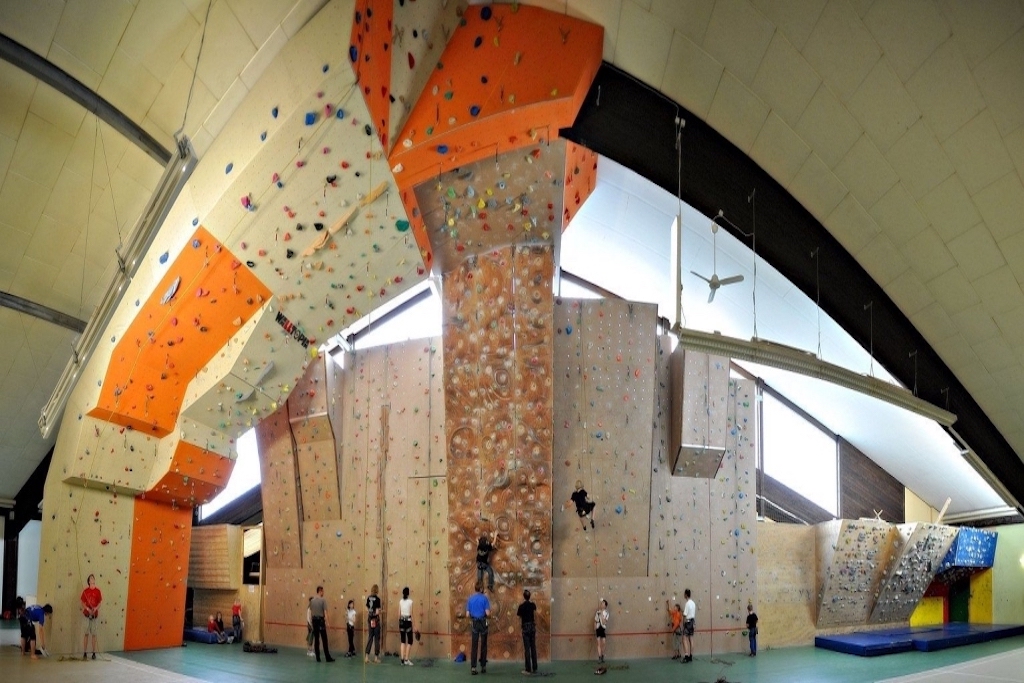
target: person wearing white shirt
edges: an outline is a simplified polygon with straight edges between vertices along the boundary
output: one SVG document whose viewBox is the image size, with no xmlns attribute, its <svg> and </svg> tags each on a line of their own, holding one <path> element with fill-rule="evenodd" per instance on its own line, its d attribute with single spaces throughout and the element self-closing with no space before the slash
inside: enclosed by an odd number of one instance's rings
<svg viewBox="0 0 1024 683">
<path fill-rule="evenodd" d="M 606 629 L 609 618 L 608 605 L 607 601 L 602 599 L 599 604 L 599 608 L 596 612 L 594 617 L 595 631 L 597 646 L 598 662 L 604 663 L 604 656 L 606 637 Z"/>
<path fill-rule="evenodd" d="M 410 596 L 410 588 L 404 587 L 402 593 L 403 596 L 399 603 L 399 628 L 401 644 L 400 649 L 401 661 L 403 665 L 412 666 L 413 664 L 409 658 L 413 641 L 413 623 L 412 618 L 413 602 Z"/>
<path fill-rule="evenodd" d="M 688 588 L 683 592 L 686 600 L 683 612 L 683 644 L 684 656 L 682 662 L 685 663 L 692 662 L 693 658 L 692 653 L 692 639 L 695 629 L 695 621 L 696 607 L 694 602 L 691 597 L 691 592 Z"/>
<path fill-rule="evenodd" d="M 346 628 L 348 639 L 348 651 L 345 657 L 354 657 L 356 654 L 354 643 L 354 635 L 356 619 L 357 614 L 354 605 L 354 600 L 349 600 L 347 604 L 346 617 Z"/>
</svg>

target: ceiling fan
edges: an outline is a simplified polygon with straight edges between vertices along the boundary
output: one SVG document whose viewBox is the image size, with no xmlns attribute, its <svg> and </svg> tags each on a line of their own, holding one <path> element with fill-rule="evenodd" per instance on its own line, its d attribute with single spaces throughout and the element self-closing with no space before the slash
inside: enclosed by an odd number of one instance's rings
<svg viewBox="0 0 1024 683">
<path fill-rule="evenodd" d="M 708 303 L 713 302 L 717 290 L 722 286 L 738 283 L 744 280 L 744 275 L 736 275 L 723 278 L 719 278 L 717 271 L 717 233 L 720 226 L 712 219 L 711 228 L 713 239 L 713 275 L 709 278 L 691 270 L 691 273 L 708 283 L 710 290 L 708 299 Z"/>
</svg>

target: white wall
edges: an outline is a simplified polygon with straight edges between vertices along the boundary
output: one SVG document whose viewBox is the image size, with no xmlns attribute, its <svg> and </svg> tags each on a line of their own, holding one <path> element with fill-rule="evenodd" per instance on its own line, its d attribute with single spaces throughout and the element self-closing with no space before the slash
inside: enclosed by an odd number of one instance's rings
<svg viewBox="0 0 1024 683">
<path fill-rule="evenodd" d="M 17 594 L 26 598 L 37 596 L 38 586 L 41 522 L 33 520 L 28 523 L 19 535 L 18 554 L 18 565 Z"/>
<path fill-rule="evenodd" d="M 993 570 L 993 623 L 1024 623 L 1024 594 L 1020 588 L 1024 583 L 1024 523 L 993 528 L 998 534 L 995 560 Z"/>
</svg>

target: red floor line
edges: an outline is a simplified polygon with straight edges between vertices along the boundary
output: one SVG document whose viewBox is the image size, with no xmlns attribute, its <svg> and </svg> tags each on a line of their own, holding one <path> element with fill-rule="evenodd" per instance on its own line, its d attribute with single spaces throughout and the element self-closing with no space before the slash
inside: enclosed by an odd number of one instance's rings
<svg viewBox="0 0 1024 683">
<path fill-rule="evenodd" d="M 655 636 L 666 636 L 671 635 L 671 631 L 619 632 L 611 631 L 608 637 L 632 637 Z M 732 628 L 696 629 L 694 634 L 711 633 L 736 633 L 742 631 L 743 626 Z M 593 631 L 577 633 L 551 633 L 550 638 L 567 638 L 590 637 L 594 636 Z M 286 622 L 266 621 L 265 625 L 270 625 L 301 628 L 307 624 Z M 451 637 L 458 634 L 447 632 L 432 632 L 420 631 L 421 635 L 425 635 L 445 637 Z M 346 626 L 329 626 L 327 630 L 344 631 Z M 398 634 L 398 629 L 387 629 L 383 632 L 390 634 Z M 365 633 L 365 629 L 358 625 L 355 630 L 360 633 Z"/>
</svg>

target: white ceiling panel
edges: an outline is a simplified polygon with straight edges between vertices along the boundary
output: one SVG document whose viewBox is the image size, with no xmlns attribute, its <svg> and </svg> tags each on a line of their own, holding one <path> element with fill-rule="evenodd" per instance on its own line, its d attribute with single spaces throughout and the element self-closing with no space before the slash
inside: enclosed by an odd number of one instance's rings
<svg viewBox="0 0 1024 683">
<path fill-rule="evenodd" d="M 644 44 L 646 48 L 641 51 L 630 49 L 616 49 L 615 58 L 616 65 L 647 83 L 657 84 L 662 82 L 673 35 L 673 27 L 630 2 L 625 2 L 622 6 L 617 35 L 617 44 L 633 45 Z"/>
<path fill-rule="evenodd" d="M 650 4 L 650 12 L 655 16 L 667 22 L 677 31 L 681 33 L 699 45 L 703 43 L 706 34 L 715 8 L 715 4 L 701 0 L 654 0 Z"/>
<path fill-rule="evenodd" d="M 847 101 L 870 71 L 882 53 L 880 48 L 851 5 L 843 0 L 830 0 L 823 10 L 803 49 L 804 56 L 837 94 L 840 100 Z"/>
<path fill-rule="evenodd" d="M 794 128 L 816 152 L 819 158 L 831 169 L 841 161 L 863 132 L 857 121 L 839 101 L 827 85 L 822 84 L 816 92 Z"/>
<path fill-rule="evenodd" d="M 898 177 L 867 134 L 860 137 L 847 154 L 834 169 L 836 176 L 844 184 L 863 206 L 870 209 L 898 182 Z"/>
<path fill-rule="evenodd" d="M 820 86 L 821 80 L 810 65 L 781 32 L 776 32 L 773 36 L 751 86 L 752 90 L 771 106 L 775 113 L 791 126 L 796 124 Z"/>
<path fill-rule="evenodd" d="M 803 49 L 828 0 L 753 0 L 753 5 L 768 18 L 789 41 L 799 50 Z"/>
<path fill-rule="evenodd" d="M 790 185 L 790 191 L 806 209 L 820 221 L 824 221 L 848 194 L 848 190 L 826 166 L 818 156 L 812 153 Z"/>
<path fill-rule="evenodd" d="M 981 221 L 981 217 L 962 182 L 957 174 L 953 174 L 923 197 L 918 203 L 919 207 L 943 240 L 949 241 L 959 236 Z"/>
<path fill-rule="evenodd" d="M 703 48 L 745 85 L 751 85 L 775 32 L 775 26 L 751 5 L 746 2 L 716 2 L 702 43 Z"/>
<path fill-rule="evenodd" d="M 920 109 L 925 120 L 941 142 L 977 115 L 984 108 L 985 103 L 963 56 L 958 42 L 951 39 L 940 45 L 906 83 L 907 90 Z"/>
<path fill-rule="evenodd" d="M 949 245 L 951 251 L 958 262 L 960 269 L 968 280 L 973 281 L 1005 265 L 1005 260 L 985 224 L 979 223 L 962 235 L 951 241 Z"/>
<path fill-rule="evenodd" d="M 973 194 L 986 187 L 997 179 L 1015 169 L 990 114 L 987 110 L 982 112 L 946 140 L 943 144 L 943 148 L 955 167 L 967 190 Z"/>
<path fill-rule="evenodd" d="M 1024 124 L 1024 88 L 1020 87 L 1020 65 L 1024 63 L 1024 29 L 1019 29 L 1013 36 L 1000 46 L 973 70 L 976 80 L 1001 134 L 1009 134 Z"/>
<path fill-rule="evenodd" d="M 877 63 L 848 102 L 849 109 L 867 133 L 880 149 L 889 149 L 922 115 L 887 60 L 884 56 Z"/>
<path fill-rule="evenodd" d="M 1007 174 L 973 196 L 974 201 L 992 234 L 998 242 L 1024 230 L 1024 188 L 1016 171 Z"/>
<path fill-rule="evenodd" d="M 699 116 L 706 117 L 716 93 L 725 68 L 716 61 L 700 47 L 677 30 L 673 35 L 666 67 L 660 89 L 668 96 Z"/>
<path fill-rule="evenodd" d="M 941 43 L 947 40 L 951 32 L 937 5 L 930 0 L 902 0 L 898 2 L 875 2 L 862 19 L 883 50 L 887 59 L 901 80 L 906 81 Z"/>
<path fill-rule="evenodd" d="M 930 128 L 922 120 L 918 120 L 886 153 L 886 157 L 914 198 L 920 198 L 953 173 L 954 169 Z"/>
<path fill-rule="evenodd" d="M 934 230 L 930 227 L 923 230 L 904 244 L 901 249 L 913 269 L 921 278 L 923 282 L 927 282 L 956 265 L 955 260 L 945 244 Z"/>
<path fill-rule="evenodd" d="M 856 254 L 862 251 L 879 233 L 879 227 L 868 213 L 852 195 L 847 194 L 838 205 L 829 217 L 829 223 L 833 226 L 832 235 L 852 254 Z"/>
<path fill-rule="evenodd" d="M 67 0 L 53 41 L 97 73 L 105 73 L 134 10 L 133 4 L 125 0 Z"/>
<path fill-rule="evenodd" d="M 745 152 L 749 152 L 767 117 L 769 107 L 727 70 L 723 74 L 706 120 L 732 143 Z"/>
<path fill-rule="evenodd" d="M 782 185 L 787 187 L 806 161 L 811 152 L 810 148 L 773 110 L 768 115 L 750 151 L 751 158 L 756 162 Z"/>
<path fill-rule="evenodd" d="M 118 46 L 135 61 L 143 66 L 161 83 L 166 82 L 200 27 L 200 22 L 193 17 L 182 3 L 165 0 L 140 0 Z M 277 4 L 286 7 L 284 3 Z"/>
</svg>

